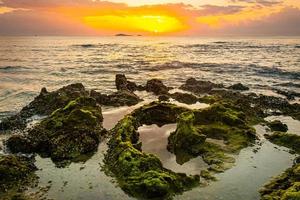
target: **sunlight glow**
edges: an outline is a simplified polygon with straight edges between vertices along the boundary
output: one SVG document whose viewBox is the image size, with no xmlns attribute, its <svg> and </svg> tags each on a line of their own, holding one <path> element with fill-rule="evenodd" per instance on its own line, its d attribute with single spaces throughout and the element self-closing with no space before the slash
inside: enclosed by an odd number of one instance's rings
<svg viewBox="0 0 300 200">
<path fill-rule="evenodd" d="M 98 29 L 105 29 L 118 31 L 135 32 L 143 32 L 156 34 L 167 33 L 177 32 L 178 31 L 183 30 L 187 27 L 174 17 L 167 16 L 151 15 L 128 15 L 122 16 L 108 15 L 103 16 L 90 16 L 84 17 L 84 23 L 93 28 Z"/>
</svg>

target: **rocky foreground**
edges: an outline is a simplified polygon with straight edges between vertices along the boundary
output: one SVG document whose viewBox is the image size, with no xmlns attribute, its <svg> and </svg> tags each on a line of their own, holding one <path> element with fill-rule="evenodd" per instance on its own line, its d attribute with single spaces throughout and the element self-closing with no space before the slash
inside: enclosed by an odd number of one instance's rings
<svg viewBox="0 0 300 200">
<path fill-rule="evenodd" d="M 20 199 L 30 199 L 23 192 L 27 186 L 35 182 L 35 176 L 34 155 L 38 154 L 42 156 L 51 158 L 59 167 L 65 167 L 68 163 L 88 159 L 96 151 L 103 138 L 109 138 L 108 149 L 106 153 L 104 170 L 116 179 L 119 187 L 129 195 L 137 198 L 156 199 L 170 199 L 173 195 L 181 193 L 199 185 L 202 179 L 216 180 L 213 174 L 223 172 L 231 167 L 235 161 L 234 156 L 239 153 L 241 149 L 253 145 L 259 140 L 252 125 L 263 124 L 270 129 L 271 134 L 264 136 L 273 143 L 289 148 L 295 153 L 300 153 L 300 137 L 291 133 L 287 133 L 288 127 L 279 121 L 267 122 L 263 118 L 272 115 L 288 115 L 300 121 L 300 104 L 292 104 L 285 98 L 266 96 L 248 92 L 249 88 L 241 84 L 237 84 L 227 87 L 207 81 L 203 81 L 190 78 L 179 88 L 187 92 L 170 93 L 171 88 L 164 85 L 162 81 L 157 79 L 150 80 L 144 85 L 138 85 L 134 82 L 128 81 L 125 75 L 117 74 L 115 83 L 117 91 L 111 94 L 103 94 L 96 90 L 89 91 L 80 83 L 68 85 L 56 91 L 50 92 L 44 87 L 37 97 L 17 114 L 1 121 L 0 126 L 1 133 L 11 135 L 5 142 L 5 154 L 0 156 L 0 198 L 7 199 L 15 198 Z M 161 126 L 172 123 L 177 123 L 177 130 L 169 135 L 167 150 L 176 155 L 176 163 L 183 164 L 193 158 L 200 156 L 208 166 L 207 170 L 202 170 L 199 175 L 189 176 L 183 173 L 176 173 L 164 167 L 157 156 L 145 153 L 141 149 L 142 145 L 139 141 L 138 128 L 144 124 L 149 125 L 154 124 Z M 296 165 L 268 184 L 261 191 L 261 199 L 300 199 L 299 174 L 299 164 L 295 161 Z M 112 130 L 105 130 L 102 125 L 103 119 L 101 106 L 108 106 L 114 107 L 135 105 L 143 101 L 134 91 L 147 91 L 157 96 L 158 100 L 138 108 L 118 122 Z M 191 109 L 169 103 L 170 98 L 185 104 L 194 104 L 198 102 L 210 104 L 209 108 L 201 109 Z M 42 120 L 32 127 L 27 127 L 28 121 L 35 115 L 45 116 Z M 221 141 L 221 144 L 213 141 Z"/>
</svg>

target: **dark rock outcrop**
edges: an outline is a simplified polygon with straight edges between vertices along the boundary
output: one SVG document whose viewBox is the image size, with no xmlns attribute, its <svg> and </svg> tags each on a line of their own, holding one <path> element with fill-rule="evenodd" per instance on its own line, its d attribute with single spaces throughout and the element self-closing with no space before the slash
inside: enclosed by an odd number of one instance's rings
<svg viewBox="0 0 300 200">
<path fill-rule="evenodd" d="M 179 88 L 181 89 L 192 92 L 196 94 L 201 94 L 210 92 L 212 89 L 217 88 L 221 88 L 225 87 L 221 84 L 216 84 L 209 81 L 199 81 L 194 78 L 190 78 L 188 79 L 187 79 L 185 84 L 184 84 Z"/>
<path fill-rule="evenodd" d="M 136 95 L 134 93 L 127 90 L 120 90 L 114 93 L 108 95 L 106 94 L 102 94 L 96 91 L 92 90 L 90 94 L 91 96 L 92 97 L 96 99 L 97 103 L 101 104 L 99 105 L 112 106 L 126 106 L 124 105 L 130 106 L 135 105 L 143 100 L 141 99 Z"/>
<path fill-rule="evenodd" d="M 105 131 L 102 127 L 103 116 L 102 118 L 101 108 L 93 98 L 85 97 L 80 97 L 75 100 L 69 102 L 66 106 L 55 111 L 48 117 L 43 120 L 36 126 L 33 129 L 29 130 L 27 135 L 21 136 L 11 136 L 6 142 L 6 144 L 11 151 L 16 153 L 19 152 L 29 153 L 34 152 L 39 153 L 42 155 L 51 157 L 53 160 L 57 161 L 69 159 L 74 159 L 82 155 L 90 153 L 96 150 L 100 141 L 101 137 L 105 132 Z"/>
<path fill-rule="evenodd" d="M 278 120 L 273 120 L 275 121 L 267 122 L 267 126 L 272 130 L 270 131 L 274 131 L 287 132 L 288 128 L 288 126 L 287 125 L 282 123 L 282 122 Z"/>
<path fill-rule="evenodd" d="M 72 84 L 61 88 L 57 90 L 52 92 L 47 92 L 46 88 L 42 88 L 40 94 L 28 105 L 23 108 L 17 115 L 4 119 L 0 124 L 0 130 L 17 129 L 21 129 L 25 128 L 26 124 L 26 120 L 34 115 L 49 115 L 54 111 L 66 105 L 70 101 L 83 96 L 88 96 L 88 92 L 85 90 L 84 86 L 80 83 L 75 83 L 77 84 Z"/>
<path fill-rule="evenodd" d="M 156 95 L 159 95 L 168 94 L 168 92 L 170 89 L 169 87 L 165 86 L 161 80 L 157 79 L 152 79 L 148 81 L 147 82 L 147 83 L 145 87 L 146 91 L 148 92 L 152 92 Z"/>
<path fill-rule="evenodd" d="M 246 86 L 240 83 L 239 83 L 232 85 L 228 87 L 228 89 L 237 90 L 244 91 L 249 90 L 249 87 Z"/>
<path fill-rule="evenodd" d="M 184 93 L 177 92 L 169 95 L 171 96 L 171 97 L 179 102 L 187 104 L 194 104 L 198 101 L 198 97 L 196 97 L 196 96 L 192 94 Z"/>
<path fill-rule="evenodd" d="M 140 85 L 138 85 L 135 83 L 127 80 L 126 76 L 123 74 L 116 74 L 115 83 L 117 90 L 127 90 L 133 92 L 137 90 L 139 91 L 144 90 L 144 87 Z"/>
</svg>

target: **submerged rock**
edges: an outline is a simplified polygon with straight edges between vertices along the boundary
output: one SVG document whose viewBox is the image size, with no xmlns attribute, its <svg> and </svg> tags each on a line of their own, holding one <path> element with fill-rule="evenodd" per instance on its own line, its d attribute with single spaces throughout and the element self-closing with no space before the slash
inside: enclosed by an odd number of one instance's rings
<svg viewBox="0 0 300 200">
<path fill-rule="evenodd" d="M 135 105 L 142 101 L 142 99 L 141 99 L 136 95 L 134 93 L 127 90 L 120 90 L 114 93 L 108 95 L 106 94 L 102 94 L 93 90 L 92 89 L 90 96 L 91 94 L 91 97 L 95 98 L 98 104 L 99 103 L 100 105 L 111 106 L 126 106 L 124 105 L 130 106 Z"/>
<path fill-rule="evenodd" d="M 232 85 L 227 88 L 230 89 L 244 91 L 249 90 L 249 87 L 246 86 L 240 83 L 239 83 Z"/>
<path fill-rule="evenodd" d="M 266 134 L 265 137 L 273 143 L 275 144 L 289 148 L 294 151 L 298 153 L 300 153 L 300 136 L 298 135 L 286 133 L 280 132 L 274 132 L 273 134 L 269 135 Z"/>
<path fill-rule="evenodd" d="M 274 131 L 287 132 L 288 128 L 288 126 L 287 125 L 282 123 L 282 122 L 278 120 L 274 120 L 276 121 L 267 122 L 267 126 L 272 130 L 270 131 Z"/>
<path fill-rule="evenodd" d="M 12 152 L 22 152 L 27 153 L 36 152 L 49 157 L 56 161 L 67 159 L 73 159 L 79 157 L 80 155 L 87 154 L 96 150 L 100 141 L 101 135 L 105 134 L 102 125 L 103 118 L 100 107 L 93 98 L 85 97 L 80 97 L 75 100 L 69 102 L 66 106 L 55 111 L 48 117 L 43 120 L 31 130 L 29 130 L 27 135 L 21 136 L 13 136 L 6 141 L 6 144 Z"/>
<path fill-rule="evenodd" d="M 296 164 L 291 168 L 287 169 L 285 172 L 280 175 L 276 177 L 268 183 L 260 190 L 261 198 L 263 200 L 280 200 L 296 200 L 300 199 L 300 164 Z"/>
<path fill-rule="evenodd" d="M 0 198 L 3 199 L 12 199 L 13 196 L 17 195 L 16 192 L 10 194 L 9 190 L 18 191 L 17 193 L 21 192 L 24 188 L 24 186 L 29 184 L 33 182 L 36 178 L 36 177 L 33 172 L 37 170 L 37 169 L 34 164 L 34 159 L 25 157 L 24 156 L 4 155 L 0 155 Z"/>
<path fill-rule="evenodd" d="M 199 184 L 199 176 L 188 176 L 184 174 L 173 172 L 167 169 L 163 168 L 162 164 L 156 156 L 144 153 L 139 149 L 140 145 L 138 141 L 139 137 L 137 130 L 140 124 L 135 117 L 129 115 L 120 121 L 112 131 L 112 136 L 109 142 L 109 148 L 105 157 L 106 168 L 113 173 L 117 180 L 119 185 L 125 192 L 131 196 L 141 198 L 146 198 L 153 199 L 151 198 L 162 199 L 169 198 L 173 195 L 184 191 Z"/>
<path fill-rule="evenodd" d="M 57 109 L 62 107 L 66 105 L 70 101 L 82 96 L 88 96 L 88 92 L 85 90 L 84 86 L 80 83 L 75 83 L 77 84 L 72 84 L 61 88 L 57 90 L 52 92 L 47 92 L 46 88 L 42 88 L 40 94 L 28 105 L 23 108 L 20 113 L 16 115 L 3 120 L 0 124 L 0 130 L 17 129 L 21 129 L 25 128 L 27 119 L 35 115 L 48 115 Z"/>
<path fill-rule="evenodd" d="M 187 79 L 185 84 L 184 84 L 179 88 L 181 89 L 192 92 L 196 94 L 201 94 L 210 92 L 212 89 L 217 88 L 221 88 L 225 87 L 221 84 L 216 84 L 209 81 L 199 81 L 194 78 L 190 78 L 188 79 Z"/>
<path fill-rule="evenodd" d="M 161 80 L 157 79 L 152 79 L 148 81 L 147 82 L 147 83 L 145 87 L 146 91 L 148 92 L 152 92 L 156 95 L 160 95 L 167 94 L 170 89 L 169 87 L 165 86 Z"/>
<path fill-rule="evenodd" d="M 186 112 L 179 115 L 179 116 L 177 120 L 177 128 L 175 132 L 172 132 L 168 138 L 168 147 L 167 145 L 168 150 L 176 155 L 177 161 L 180 165 L 184 163 L 190 159 L 192 154 L 192 157 L 199 155 L 201 146 L 205 143 L 206 136 L 201 133 L 201 131 L 196 129 L 193 124 L 195 119 L 193 112 Z"/>
</svg>

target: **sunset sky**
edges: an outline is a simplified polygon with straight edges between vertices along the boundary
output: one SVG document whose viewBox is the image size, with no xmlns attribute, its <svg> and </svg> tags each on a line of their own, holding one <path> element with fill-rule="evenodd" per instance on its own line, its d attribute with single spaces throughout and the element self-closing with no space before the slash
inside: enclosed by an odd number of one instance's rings
<svg viewBox="0 0 300 200">
<path fill-rule="evenodd" d="M 300 36 L 300 0 L 188 0 L 184 1 L 176 0 L 109 0 L 105 1 L 95 0 L 0 0 L 0 35 L 113 35 L 119 33 L 149 35 L 171 35 L 214 36 L 239 35 L 296 35 Z"/>
</svg>

